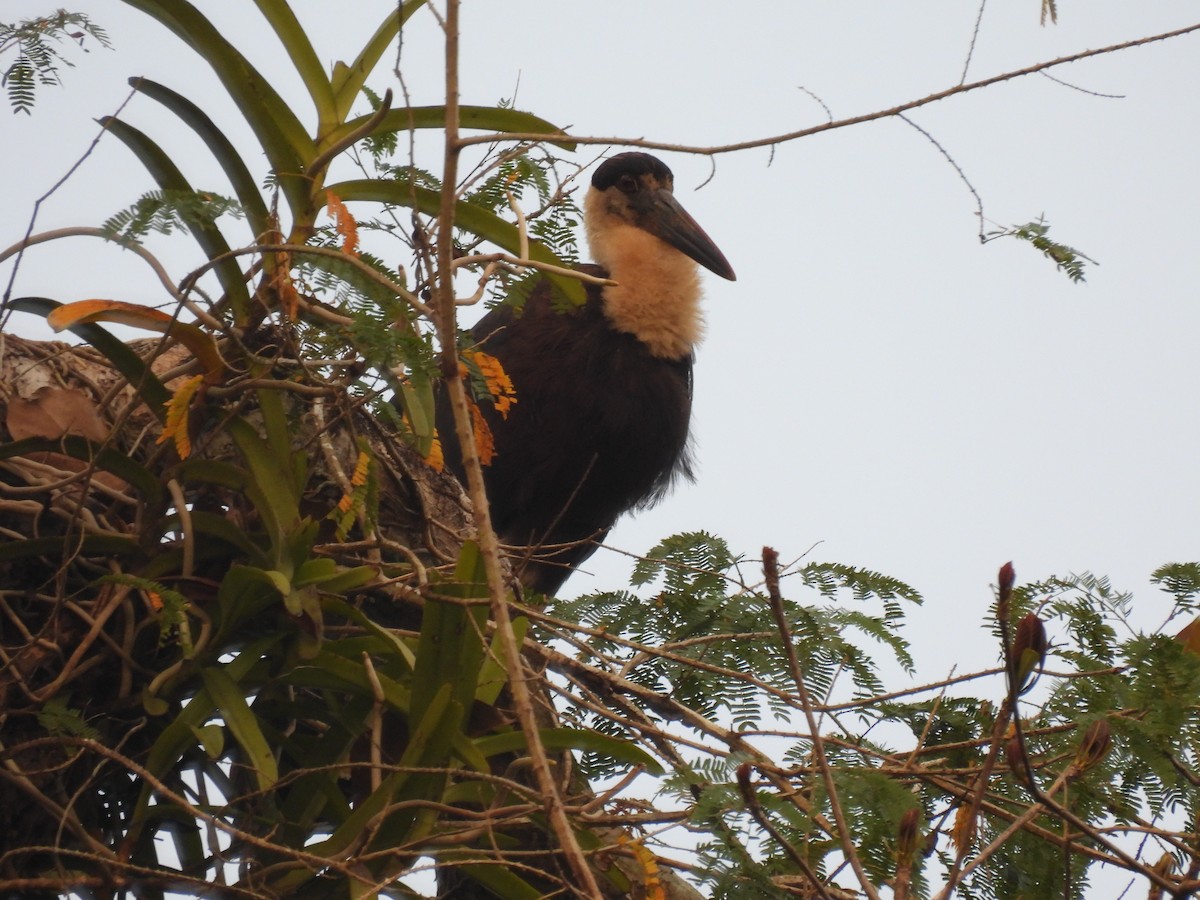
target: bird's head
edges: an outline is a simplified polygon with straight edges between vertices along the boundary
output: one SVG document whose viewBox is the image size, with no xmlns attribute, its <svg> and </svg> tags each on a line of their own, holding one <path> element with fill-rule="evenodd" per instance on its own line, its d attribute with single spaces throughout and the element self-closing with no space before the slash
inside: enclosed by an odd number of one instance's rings
<svg viewBox="0 0 1200 900">
<path fill-rule="evenodd" d="M 585 223 L 592 248 L 598 263 L 611 267 L 612 261 L 604 258 L 608 235 L 625 227 L 632 227 L 654 236 L 721 277 L 736 281 L 735 273 L 726 258 L 701 227 L 673 196 L 673 173 L 662 161 L 648 154 L 637 152 L 625 152 L 607 159 L 595 172 L 585 202 Z"/>
</svg>

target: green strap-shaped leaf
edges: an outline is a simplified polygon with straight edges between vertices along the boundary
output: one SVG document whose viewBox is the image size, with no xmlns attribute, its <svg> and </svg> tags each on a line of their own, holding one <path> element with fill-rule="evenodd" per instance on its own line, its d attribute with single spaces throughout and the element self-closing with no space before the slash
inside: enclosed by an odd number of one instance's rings
<svg viewBox="0 0 1200 900">
<path fill-rule="evenodd" d="M 490 648 L 481 667 L 476 690 L 475 700 L 488 705 L 494 704 L 504 686 L 508 681 L 508 673 L 501 637 L 499 633 L 493 635 Z M 521 647 L 530 624 L 527 617 L 519 616 L 511 620 L 515 646 Z"/>
<path fill-rule="evenodd" d="M 163 190 L 194 193 L 193 188 L 165 151 L 142 132 L 114 117 L 106 117 L 100 121 L 115 136 L 132 150 Z M 213 268 L 223 289 L 237 310 L 246 310 L 249 305 L 249 293 L 240 267 L 234 258 L 224 258 Z M 214 260 L 230 253 L 230 246 L 215 223 L 192 220 L 187 222 L 188 228 L 208 258 Z"/>
<path fill-rule="evenodd" d="M 499 107 L 465 106 L 460 108 L 459 128 L 500 132 L 545 134 L 549 138 L 562 138 L 550 141 L 564 150 L 574 151 L 576 144 L 557 126 L 531 113 Z M 416 129 L 445 128 L 445 106 L 424 106 L 394 109 L 385 114 L 376 128 L 371 131 L 372 135 Z M 365 115 L 346 122 L 335 134 L 350 134 L 368 122 L 372 116 Z"/>
<path fill-rule="evenodd" d="M 411 671 L 415 666 L 415 655 L 411 649 L 391 631 L 377 624 L 360 610 L 338 598 L 328 597 L 322 600 L 323 609 L 332 614 L 342 616 L 361 625 L 386 644 L 389 648 Z"/>
<path fill-rule="evenodd" d="M 73 325 L 69 330 L 105 356 L 133 387 L 151 411 L 160 421 L 165 419 L 165 406 L 172 395 L 146 364 L 129 346 L 112 335 L 101 326 L 94 324 Z M 57 301 L 42 297 L 21 297 L 10 300 L 9 305 L 12 310 L 45 316 L 62 305 Z"/>
<path fill-rule="evenodd" d="M 206 113 L 189 100 L 166 86 L 145 78 L 134 78 L 129 80 L 132 87 L 164 105 L 178 116 L 201 137 L 221 166 L 246 214 L 252 237 L 258 238 L 269 230 L 269 211 L 256 181 L 232 142 L 218 129 Z"/>
<path fill-rule="evenodd" d="M 449 686 L 445 686 L 430 703 L 424 717 L 413 731 L 398 768 L 384 778 L 379 788 L 357 806 L 354 811 L 326 840 L 306 847 L 310 852 L 334 858 L 352 845 L 364 832 L 368 823 L 388 806 L 395 795 L 414 774 L 405 767 L 410 767 L 435 764 L 429 751 L 431 743 L 437 743 L 436 736 L 444 730 L 443 721 L 448 715 L 452 715 Z M 303 872 L 305 878 L 312 876 Z"/>
<path fill-rule="evenodd" d="M 0 546 L 0 560 L 24 559 L 40 556 L 48 556 L 63 559 L 76 557 L 144 555 L 144 551 L 137 542 L 121 535 L 109 534 L 68 534 L 60 536 L 15 540 L 7 539 Z"/>
<path fill-rule="evenodd" d="M 144 763 L 145 768 L 159 779 L 164 779 L 186 751 L 199 743 L 194 730 L 205 724 L 212 716 L 216 705 L 207 688 L 202 688 L 191 697 L 186 705 L 176 713 L 174 720 L 162 730 L 148 754 Z M 236 682 L 245 677 L 270 647 L 283 639 L 284 634 L 271 634 L 244 647 L 234 659 L 225 666 L 226 675 Z M 145 784 L 133 815 L 131 834 L 135 833 L 147 812 L 147 804 L 153 792 L 149 784 Z"/>
<path fill-rule="evenodd" d="M 391 45 L 403 24 L 421 7 L 425 4 L 426 0 L 406 0 L 398 9 L 388 14 L 354 61 L 348 65 L 342 62 L 335 63 L 332 81 L 332 86 L 336 99 L 338 120 L 344 120 L 374 67 Z"/>
<path fill-rule="evenodd" d="M 201 670 L 201 676 L 216 708 L 245 754 L 244 763 L 252 768 L 260 789 L 265 791 L 271 788 L 278 779 L 277 762 L 252 710 L 237 682 L 227 674 L 226 667 L 210 667 Z"/>
<path fill-rule="evenodd" d="M 248 475 L 244 470 L 230 463 L 196 457 L 191 457 L 179 465 L 180 478 L 186 483 L 191 484 L 201 482 L 240 491 L 244 489 Z"/>
<path fill-rule="evenodd" d="M 491 895 L 509 900 L 537 900 L 545 895 L 542 891 L 534 887 L 511 871 L 491 863 L 475 863 L 465 862 L 454 862 L 455 871 L 463 873 L 486 888 Z M 443 854 L 438 859 L 444 864 L 463 854 Z"/>
<path fill-rule="evenodd" d="M 433 380 L 420 371 L 414 371 L 403 381 L 396 385 L 398 397 L 401 401 L 414 435 L 417 452 L 426 457 L 432 448 L 433 439 L 436 435 L 436 400 Z"/>
<path fill-rule="evenodd" d="M 409 207 L 431 216 L 437 215 L 440 209 L 440 192 L 398 180 L 358 179 L 338 183 L 328 188 L 344 201 L 368 201 Z M 483 208 L 461 201 L 455 204 L 455 225 L 475 234 L 515 254 L 520 253 L 520 239 L 517 227 Z M 587 300 L 585 290 L 579 281 L 567 276 L 550 275 L 549 277 L 572 304 L 581 305 Z M 536 240 L 529 240 L 529 254 L 533 260 L 565 268 L 571 267 Z"/>
<path fill-rule="evenodd" d="M 299 497 L 294 487 L 294 482 L 286 468 L 282 467 L 272 448 L 245 419 L 235 418 L 228 423 L 228 431 L 251 472 L 246 489 L 270 533 L 273 545 L 279 547 L 294 524 L 299 521 Z"/>
<path fill-rule="evenodd" d="M 422 612 L 422 624 L 413 679 L 413 716 L 420 719 L 426 707 L 444 687 L 450 687 L 454 701 L 463 709 L 468 709 L 473 701 L 483 657 L 483 632 L 486 627 L 488 609 L 484 602 L 473 606 L 429 595 Z M 480 552 L 476 543 L 469 541 L 463 545 L 453 583 L 439 585 L 439 593 L 466 600 L 487 598 L 488 590 Z"/>
<path fill-rule="evenodd" d="M 316 155 L 315 144 L 300 121 L 271 85 L 188 0 L 123 0 L 129 5 L 153 17 L 170 29 L 211 66 L 253 130 L 279 180 L 280 185 L 296 219 L 302 219 L 309 211 L 310 185 L 303 172 Z"/>
<path fill-rule="evenodd" d="M 539 729 L 543 745 L 549 750 L 578 750 L 595 752 L 629 764 L 643 766 L 650 774 L 661 775 L 664 770 L 659 762 L 639 747 L 625 739 L 611 737 L 589 730 L 561 728 Z M 478 751 L 489 757 L 522 749 L 527 746 L 526 736 L 520 730 L 507 733 L 479 738 L 474 742 Z"/>
<path fill-rule="evenodd" d="M 306 666 L 297 667 L 294 671 L 294 684 L 318 687 L 333 687 L 343 690 L 350 685 L 364 696 L 372 697 L 374 688 L 361 660 L 352 660 L 332 651 L 327 647 L 323 647 L 319 654 Z M 403 713 L 408 713 L 411 703 L 411 693 L 403 686 L 377 670 L 375 674 L 380 685 L 385 703 L 391 708 Z M 335 678 L 337 683 L 330 681 Z"/>
<path fill-rule="evenodd" d="M 275 32 L 309 92 L 319 119 L 319 133 L 323 133 L 335 122 L 336 112 L 333 92 L 330 81 L 305 31 L 285 0 L 255 0 L 256 4 Z"/>
</svg>

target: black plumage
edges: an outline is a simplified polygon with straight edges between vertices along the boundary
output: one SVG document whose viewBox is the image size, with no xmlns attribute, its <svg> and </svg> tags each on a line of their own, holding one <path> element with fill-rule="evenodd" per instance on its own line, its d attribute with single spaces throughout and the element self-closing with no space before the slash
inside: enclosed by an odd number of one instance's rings
<svg viewBox="0 0 1200 900">
<path fill-rule="evenodd" d="M 540 282 L 519 311 L 505 304 L 489 312 L 472 330 L 478 349 L 498 359 L 512 382 L 517 400 L 503 416 L 484 399 L 478 404 L 494 438 L 496 455 L 483 471 L 495 528 L 503 543 L 521 548 L 513 562 L 527 588 L 554 594 L 575 567 L 589 556 L 623 512 L 655 504 L 677 479 L 692 477 L 688 448 L 692 379 L 692 348 L 699 335 L 699 283 L 693 259 L 730 280 L 734 273 L 716 246 L 673 198 L 671 170 L 648 154 L 623 153 L 599 166 L 585 201 L 585 222 L 597 264 L 579 267 L 586 273 L 619 281 L 619 287 L 586 284 L 587 302 L 578 308 L 556 309 L 549 282 Z M 462 465 L 451 416 L 443 402 L 438 424 L 447 464 L 462 478 Z"/>
</svg>

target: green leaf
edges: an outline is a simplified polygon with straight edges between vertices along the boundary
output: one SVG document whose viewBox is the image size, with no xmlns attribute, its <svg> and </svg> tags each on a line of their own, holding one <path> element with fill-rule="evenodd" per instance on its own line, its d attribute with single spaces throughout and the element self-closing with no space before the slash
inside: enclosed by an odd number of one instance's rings
<svg viewBox="0 0 1200 900">
<path fill-rule="evenodd" d="M 276 584 L 269 579 L 264 568 L 235 564 L 230 567 L 221 582 L 217 595 L 220 625 L 218 637 L 224 639 L 233 633 L 242 625 L 260 616 L 267 610 L 279 604 L 280 593 Z"/>
<path fill-rule="evenodd" d="M 168 28 L 210 65 L 255 133 L 279 181 L 280 186 L 297 221 L 305 220 L 310 213 L 311 184 L 304 173 L 308 163 L 316 157 L 315 144 L 297 117 L 271 85 L 188 0 L 123 0 L 129 5 L 150 15 Z"/>
<path fill-rule="evenodd" d="M 281 468 L 279 458 L 274 449 L 246 420 L 239 417 L 228 421 L 227 429 L 250 471 L 250 478 L 245 488 L 269 531 L 273 546 L 280 547 L 289 531 L 299 520 L 299 497 L 294 482 L 285 468 Z"/>
<path fill-rule="evenodd" d="M 463 106 L 459 108 L 459 128 L 510 133 L 532 133 L 545 134 L 549 138 L 562 138 L 550 141 L 566 151 L 574 151 L 577 145 L 567 137 L 564 131 L 553 124 L 531 113 L 501 107 Z M 424 106 L 394 109 L 385 114 L 376 128 L 371 131 L 371 136 L 417 129 L 441 129 L 445 127 L 445 106 Z M 336 134 L 349 135 L 370 121 L 371 115 L 364 115 L 346 122 Z"/>
<path fill-rule="evenodd" d="M 535 888 L 512 872 L 493 864 L 474 864 L 467 862 L 460 862 L 455 865 L 455 871 L 460 871 L 484 887 L 492 895 L 510 900 L 536 900 L 546 895 L 539 889 Z M 452 858 L 453 854 L 447 856 Z"/>
<path fill-rule="evenodd" d="M 103 739 L 99 732 L 85 722 L 80 711 L 69 706 L 66 697 L 57 694 L 46 703 L 37 714 L 38 724 L 53 736 L 76 736 L 99 741 Z"/>
<path fill-rule="evenodd" d="M 192 509 L 189 514 L 194 532 L 203 538 L 214 538 L 227 544 L 247 557 L 248 561 L 266 566 L 267 561 L 262 551 L 250 538 L 244 529 L 236 525 L 222 514 Z M 164 519 L 164 531 L 176 530 L 181 519 L 176 513 Z"/>
<path fill-rule="evenodd" d="M 276 760 L 254 714 L 237 683 L 227 672 L 225 667 L 209 667 L 201 670 L 201 676 L 217 710 L 246 756 L 242 762 L 253 770 L 260 789 L 265 791 L 270 789 L 278 779 L 278 769 Z"/>
<path fill-rule="evenodd" d="M 293 581 L 295 586 L 299 586 L 320 583 L 336 576 L 339 570 L 336 562 L 326 557 L 319 557 L 305 560 L 296 571 Z"/>
<path fill-rule="evenodd" d="M 256 5 L 272 27 L 305 85 L 313 102 L 319 121 L 319 133 L 325 133 L 337 115 L 330 80 L 306 33 L 285 0 L 255 0 Z"/>
<path fill-rule="evenodd" d="M 317 655 L 312 658 L 309 665 L 297 667 L 292 676 L 297 685 L 344 688 L 348 686 L 358 691 L 363 697 L 374 698 L 374 687 L 361 661 L 348 659 L 336 652 L 336 647 L 326 644 Z M 401 713 L 408 713 L 411 706 L 411 695 L 408 689 L 383 673 L 375 671 L 386 705 Z"/>
<path fill-rule="evenodd" d="M 106 557 L 143 556 L 145 552 L 137 542 L 122 535 L 108 534 L 72 534 L 41 538 L 31 538 L 16 540 L 7 537 L 0 545 L 0 560 L 25 559 L 40 556 L 47 556 L 57 560 L 79 557 Z"/>
<path fill-rule="evenodd" d="M 195 746 L 196 740 L 195 730 L 205 724 L 214 713 L 215 703 L 207 688 L 200 688 L 176 714 L 174 719 L 161 732 L 150 749 L 143 764 L 150 773 L 161 780 L 167 778 L 169 773 L 189 747 Z M 270 634 L 245 646 L 237 656 L 224 667 L 227 677 L 235 682 L 241 680 L 270 648 L 283 639 L 283 634 Z M 134 814 L 130 833 L 135 833 L 147 812 L 147 804 L 153 792 L 149 784 L 144 784 Z"/>
<path fill-rule="evenodd" d="M 426 0 L 408 0 L 388 14 L 354 61 L 348 65 L 340 61 L 335 64 L 331 81 L 337 104 L 337 119 L 342 120 L 348 116 L 353 103 L 360 93 L 367 78 L 378 62 L 391 45 L 403 24 L 421 7 L 425 4 Z"/>
<path fill-rule="evenodd" d="M 203 111 L 191 101 L 169 88 L 149 79 L 140 77 L 130 79 L 131 86 L 167 107 L 195 131 L 208 147 L 221 166 L 246 214 L 253 238 L 260 236 L 269 231 L 269 212 L 256 181 L 236 148 Z"/>
<path fill-rule="evenodd" d="M 482 635 L 486 627 L 488 610 L 486 603 L 470 606 L 449 600 L 442 600 L 431 594 L 425 603 L 413 682 L 413 716 L 421 718 L 427 705 L 443 688 L 451 687 L 453 700 L 463 709 L 468 709 L 473 701 L 483 658 Z M 469 540 L 463 547 L 453 583 L 439 585 L 439 594 L 464 599 L 487 598 L 488 590 L 479 547 Z"/>
<path fill-rule="evenodd" d="M 508 674 L 502 642 L 499 634 L 495 634 L 492 639 L 489 652 L 485 657 L 479 675 L 475 698 L 479 702 L 489 705 L 494 704 L 504 686 L 508 681 Z M 512 619 L 512 628 L 516 646 L 521 648 L 530 623 L 526 617 L 522 616 Z"/>
<path fill-rule="evenodd" d="M 114 117 L 106 117 L 100 121 L 106 129 L 130 148 L 164 191 L 194 192 L 193 188 L 166 152 L 142 132 Z M 243 274 L 235 259 L 227 257 L 231 248 L 214 222 L 198 219 L 188 221 L 189 230 L 209 260 L 221 260 L 214 265 L 215 273 L 223 289 L 237 309 L 248 309 L 250 300 Z"/>
<path fill-rule="evenodd" d="M 342 594 L 369 583 L 378 575 L 377 568 L 370 566 L 359 566 L 348 568 L 340 569 L 337 574 L 319 583 L 318 586 L 323 594 Z"/>
<path fill-rule="evenodd" d="M 200 743 L 208 757 L 213 760 L 219 759 L 223 755 L 225 745 L 223 728 L 214 723 L 192 728 L 192 732 Z"/>
<path fill-rule="evenodd" d="M 614 738 L 592 730 L 560 728 L 538 729 L 545 749 L 555 751 L 576 750 L 593 752 L 631 765 L 644 767 L 651 775 L 664 775 L 664 769 L 656 759 L 636 745 L 623 738 Z M 527 739 L 522 731 L 513 731 L 503 734 L 487 736 L 474 741 L 477 750 L 488 757 L 527 748 Z"/>
<path fill-rule="evenodd" d="M 433 698 L 417 728 L 413 731 L 398 768 L 387 775 L 378 789 L 358 805 L 328 839 L 305 848 L 310 852 L 327 856 L 343 853 L 364 834 L 367 824 L 390 804 L 394 795 L 414 775 L 404 767 L 437 764 L 433 760 L 438 754 L 429 754 L 428 750 L 438 734 L 444 730 L 444 720 L 455 716 L 450 699 L 450 692 L 448 684 Z"/>
<path fill-rule="evenodd" d="M 327 612 L 340 616 L 360 624 L 387 645 L 404 664 L 411 670 L 415 668 L 416 656 L 406 643 L 398 638 L 393 632 L 377 624 L 358 609 L 340 599 L 326 596 L 323 600 L 323 605 Z"/>
<path fill-rule="evenodd" d="M 437 215 L 440 209 L 440 192 L 398 180 L 358 179 L 338 183 L 328 188 L 344 201 L 367 201 L 408 207 L 431 216 Z M 516 255 L 520 252 L 519 232 L 516 226 L 480 207 L 461 201 L 455 204 L 455 222 L 456 226 L 479 236 Z M 547 276 L 571 303 L 582 306 L 586 299 L 586 292 L 578 280 L 565 276 L 549 275 Z M 565 268 L 570 266 L 532 238 L 529 243 L 530 259 Z"/>
<path fill-rule="evenodd" d="M 415 439 L 415 449 L 423 456 L 428 456 L 436 430 L 435 420 L 436 406 L 434 382 L 422 372 L 414 371 L 410 376 L 398 385 L 398 393 Z"/>
</svg>

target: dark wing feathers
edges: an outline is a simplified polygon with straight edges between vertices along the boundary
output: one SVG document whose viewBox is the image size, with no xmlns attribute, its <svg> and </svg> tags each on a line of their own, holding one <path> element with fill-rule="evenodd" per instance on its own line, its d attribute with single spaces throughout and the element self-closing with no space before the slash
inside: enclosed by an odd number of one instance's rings
<svg viewBox="0 0 1200 900">
<path fill-rule="evenodd" d="M 504 418 L 484 399 L 479 406 L 494 436 L 497 455 L 484 471 L 495 529 L 504 543 L 534 548 L 521 576 L 528 588 L 553 594 L 574 568 L 596 550 L 592 539 L 601 539 L 624 511 L 657 503 L 677 477 L 693 477 L 687 446 L 691 398 L 691 357 L 672 362 L 651 356 L 636 337 L 613 330 L 603 314 L 600 287 L 589 285 L 586 305 L 561 312 L 553 307 L 549 282 L 541 282 L 518 313 L 504 305 L 488 313 L 472 331 L 480 349 L 498 359 L 512 381 L 517 399 Z M 448 465 L 462 477 L 461 455 L 455 442 L 451 415 L 442 403 L 437 424 Z M 590 274 L 604 274 L 598 267 L 587 266 Z M 576 544 L 557 551 L 553 545 Z"/>
</svg>

